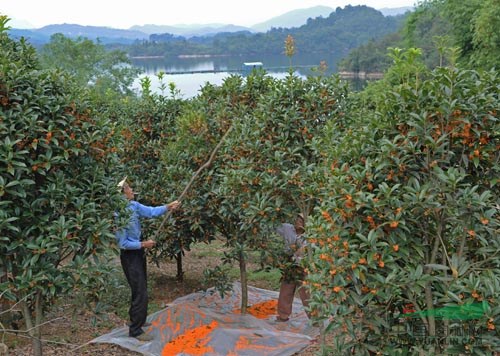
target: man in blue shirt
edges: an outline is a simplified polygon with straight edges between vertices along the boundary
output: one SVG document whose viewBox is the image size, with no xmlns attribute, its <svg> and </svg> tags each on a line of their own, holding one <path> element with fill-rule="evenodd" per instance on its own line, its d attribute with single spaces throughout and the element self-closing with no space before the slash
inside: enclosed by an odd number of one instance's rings
<svg viewBox="0 0 500 356">
<path fill-rule="evenodd" d="M 169 210 L 176 210 L 180 204 L 177 200 L 165 205 L 155 207 L 145 206 L 134 200 L 134 192 L 127 182 L 125 177 L 118 185 L 129 202 L 127 208 L 130 213 L 130 219 L 128 225 L 123 229 L 116 233 L 116 238 L 121 251 L 120 256 L 121 264 L 126 277 L 131 289 L 131 305 L 129 311 L 130 320 L 129 329 L 129 336 L 134 337 L 141 341 L 151 341 L 153 337 L 146 334 L 142 328 L 146 323 L 148 305 L 147 282 L 147 263 L 145 253 L 145 249 L 152 248 L 155 244 L 154 240 L 141 241 L 141 231 L 140 218 L 152 218 L 160 216 L 164 214 Z"/>
</svg>

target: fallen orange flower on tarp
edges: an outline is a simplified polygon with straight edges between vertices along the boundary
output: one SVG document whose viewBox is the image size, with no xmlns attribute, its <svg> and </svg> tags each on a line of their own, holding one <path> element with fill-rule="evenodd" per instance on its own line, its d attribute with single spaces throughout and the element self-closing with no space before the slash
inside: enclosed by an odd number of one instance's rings
<svg viewBox="0 0 500 356">
<path fill-rule="evenodd" d="M 197 327 L 186 332 L 166 344 L 162 351 L 162 356 L 168 356 L 180 354 L 182 352 L 191 355 L 205 355 L 214 351 L 212 347 L 207 345 L 211 340 L 208 336 L 218 325 L 217 321 L 212 321 L 210 324 Z"/>
<path fill-rule="evenodd" d="M 150 327 L 143 329 L 155 339 L 149 342 L 143 342 L 128 336 L 128 327 L 122 327 L 114 330 L 91 341 L 97 343 L 113 343 L 148 356 L 284 356 L 291 356 L 307 347 L 315 337 L 319 335 L 319 329 L 311 326 L 299 299 L 294 299 L 293 312 L 288 323 L 275 323 L 275 316 L 278 296 L 278 292 L 248 286 L 248 302 L 247 315 L 240 314 L 241 294 L 241 285 L 235 281 L 231 291 L 222 297 L 214 288 L 187 295 L 177 299 L 167 307 L 149 316 Z"/>
<path fill-rule="evenodd" d="M 276 315 L 277 311 L 277 300 L 266 300 L 266 301 L 255 304 L 247 308 L 247 313 L 257 318 L 262 319 L 266 319 L 273 315 Z M 237 309 L 233 312 L 237 314 L 241 311 Z"/>
</svg>

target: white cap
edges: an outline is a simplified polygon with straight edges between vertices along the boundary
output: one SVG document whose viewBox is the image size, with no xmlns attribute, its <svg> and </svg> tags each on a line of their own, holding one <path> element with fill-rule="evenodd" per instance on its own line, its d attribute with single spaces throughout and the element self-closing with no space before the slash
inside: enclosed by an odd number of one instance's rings
<svg viewBox="0 0 500 356">
<path fill-rule="evenodd" d="M 126 176 L 116 185 L 120 188 L 123 188 L 124 184 L 125 185 L 127 178 L 127 176 Z"/>
</svg>

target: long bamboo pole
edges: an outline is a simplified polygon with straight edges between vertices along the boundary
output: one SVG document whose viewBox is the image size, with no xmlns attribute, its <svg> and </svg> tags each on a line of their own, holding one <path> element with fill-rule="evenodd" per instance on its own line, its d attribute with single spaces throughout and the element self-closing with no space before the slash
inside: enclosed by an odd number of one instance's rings
<svg viewBox="0 0 500 356">
<path fill-rule="evenodd" d="M 212 163 L 215 158 L 216 154 L 232 129 L 232 124 L 226 131 L 221 139 L 211 153 L 209 159 L 202 165 L 198 169 L 193 175 L 188 183 L 180 195 L 177 199 L 177 201 L 182 202 L 182 200 L 196 179 L 204 169 L 208 168 Z M 168 210 L 163 219 L 155 234 L 152 239 L 155 242 L 160 232 L 171 213 L 171 210 Z"/>
</svg>

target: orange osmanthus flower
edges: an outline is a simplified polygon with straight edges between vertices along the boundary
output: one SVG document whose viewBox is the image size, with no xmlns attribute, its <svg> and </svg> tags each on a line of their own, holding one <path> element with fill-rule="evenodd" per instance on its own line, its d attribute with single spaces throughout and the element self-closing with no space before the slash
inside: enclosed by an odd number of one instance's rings
<svg viewBox="0 0 500 356">
<path fill-rule="evenodd" d="M 328 211 L 323 210 L 322 213 L 321 213 L 324 219 L 329 222 L 333 222 L 333 220 L 331 216 Z"/>
<path fill-rule="evenodd" d="M 321 255 L 320 253 L 320 258 L 321 260 L 325 260 L 326 261 L 331 260 L 331 256 L 327 255 L 329 254 L 322 253 Z"/>
<path fill-rule="evenodd" d="M 355 205 L 353 201 L 352 200 L 352 196 L 350 194 L 346 194 L 345 197 L 346 200 L 345 203 L 346 208 L 353 208 Z"/>
<path fill-rule="evenodd" d="M 390 227 L 393 228 L 397 228 L 399 224 L 399 222 L 397 221 L 391 221 L 390 223 Z"/>
</svg>

